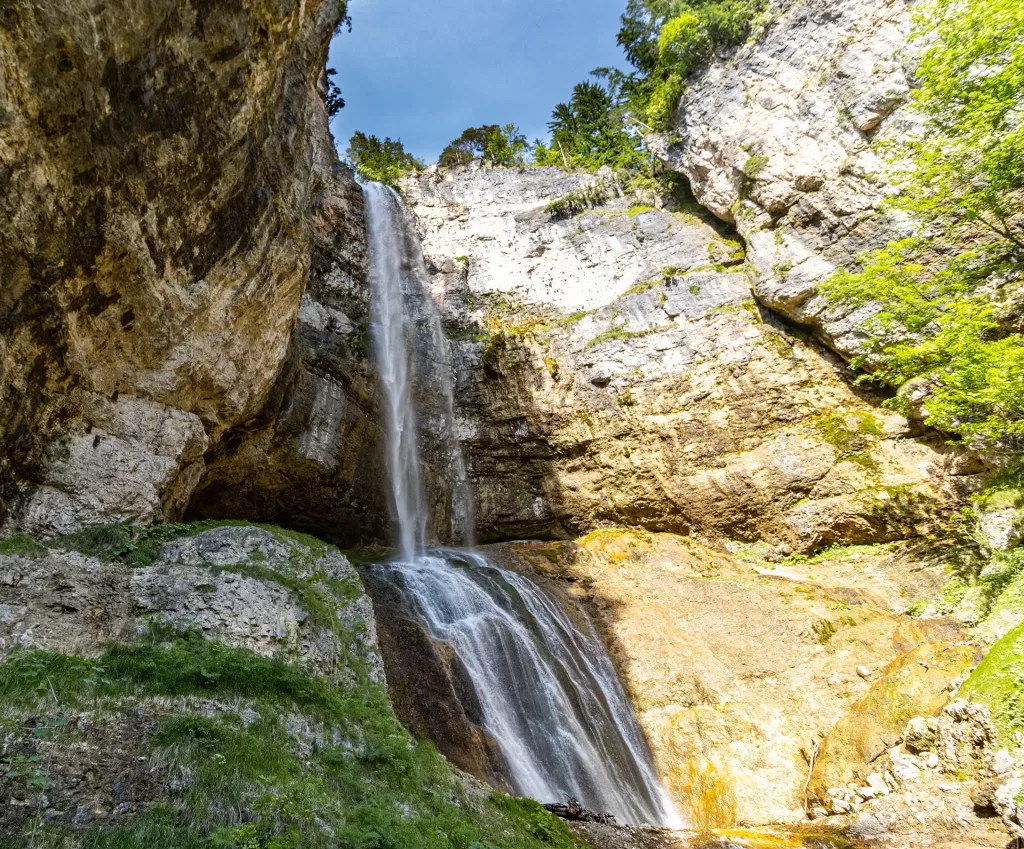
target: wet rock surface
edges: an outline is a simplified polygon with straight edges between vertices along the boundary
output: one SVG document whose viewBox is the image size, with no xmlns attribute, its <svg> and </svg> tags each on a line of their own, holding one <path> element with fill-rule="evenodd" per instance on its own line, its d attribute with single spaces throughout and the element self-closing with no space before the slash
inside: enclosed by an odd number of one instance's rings
<svg viewBox="0 0 1024 849">
<path fill-rule="evenodd" d="M 885 546 L 861 548 L 804 563 L 764 559 L 765 550 L 723 548 L 669 535 L 608 530 L 571 543 L 519 543 L 491 548 L 506 568 L 527 568 L 568 604 L 581 604 L 594 615 L 631 697 L 663 777 L 685 819 L 707 829 L 788 821 L 848 840 L 902 849 L 920 845 L 942 847 L 1005 846 L 1017 823 L 1020 765 L 998 742 L 987 708 L 958 697 L 956 692 L 980 653 L 961 624 L 949 619 L 913 619 L 900 614 L 904 597 L 926 591 L 928 570 L 941 580 L 942 566 L 910 551 Z M 596 836 L 598 846 L 702 845 L 694 836 L 611 829 Z M 873 558 L 888 564 L 892 589 L 872 592 Z M 801 846 L 797 834 L 766 846 Z"/>
</svg>

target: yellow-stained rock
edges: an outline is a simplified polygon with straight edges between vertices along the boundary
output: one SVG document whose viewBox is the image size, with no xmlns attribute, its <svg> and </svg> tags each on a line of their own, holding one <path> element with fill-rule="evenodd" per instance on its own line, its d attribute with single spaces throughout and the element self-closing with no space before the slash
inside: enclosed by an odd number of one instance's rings
<svg viewBox="0 0 1024 849">
<path fill-rule="evenodd" d="M 898 588 L 877 593 L 849 577 L 894 557 L 887 549 L 874 556 L 860 550 L 828 562 L 783 565 L 745 561 L 690 538 L 638 531 L 599 530 L 573 543 L 522 543 L 498 548 L 507 562 L 549 577 L 548 586 L 583 604 L 594 616 L 638 714 L 660 772 L 679 807 L 695 821 L 710 825 L 799 821 L 804 817 L 804 791 L 813 744 L 868 694 L 871 684 L 857 670 L 867 666 L 873 678 L 909 648 L 960 633 L 952 623 L 913 623 L 887 606 L 887 598 L 899 600 Z"/>
<path fill-rule="evenodd" d="M 864 697 L 854 704 L 822 741 L 815 760 L 808 791 L 813 798 L 823 799 L 830 788 L 843 786 L 861 776 L 870 764 L 899 742 L 909 720 L 916 716 L 936 715 L 949 701 L 951 684 L 968 672 L 976 661 L 976 647 L 964 644 L 954 645 L 944 642 L 928 642 L 902 655 L 889 664 Z"/>
</svg>

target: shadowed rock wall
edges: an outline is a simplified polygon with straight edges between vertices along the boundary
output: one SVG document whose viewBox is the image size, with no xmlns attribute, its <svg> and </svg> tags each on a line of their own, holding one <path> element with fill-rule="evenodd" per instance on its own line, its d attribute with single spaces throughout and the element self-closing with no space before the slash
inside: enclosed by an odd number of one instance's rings
<svg viewBox="0 0 1024 849">
<path fill-rule="evenodd" d="M 317 87 L 340 8 L 333 0 L 227 0 L 123 0 L 89 7 L 69 0 L 28 0 L 6 4 L 0 14 L 0 250 L 0 512 L 7 529 L 49 534 L 92 521 L 173 519 L 180 515 L 204 469 L 203 455 L 231 428 L 254 417 L 264 407 L 286 359 L 310 263 L 314 173 L 327 167 L 326 118 Z"/>
</svg>

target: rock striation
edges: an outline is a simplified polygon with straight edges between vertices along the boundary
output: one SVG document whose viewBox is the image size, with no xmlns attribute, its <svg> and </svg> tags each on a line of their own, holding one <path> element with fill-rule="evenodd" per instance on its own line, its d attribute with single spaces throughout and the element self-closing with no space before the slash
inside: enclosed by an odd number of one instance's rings
<svg viewBox="0 0 1024 849">
<path fill-rule="evenodd" d="M 676 134 L 649 140 L 661 159 L 687 177 L 698 200 L 722 220 L 734 223 L 746 242 L 754 294 L 762 304 L 807 327 L 846 358 L 854 355 L 865 338 L 857 315 L 827 310 L 815 287 L 841 266 L 853 267 L 857 254 L 909 234 L 906 221 L 881 211 L 882 203 L 893 190 L 890 163 L 877 152 L 882 146 L 920 131 L 919 122 L 908 108 L 915 60 L 924 42 L 910 40 L 914 3 L 907 0 L 783 0 L 773 4 L 773 15 L 765 33 L 727 58 L 718 59 L 692 82 L 681 103 Z"/>
</svg>

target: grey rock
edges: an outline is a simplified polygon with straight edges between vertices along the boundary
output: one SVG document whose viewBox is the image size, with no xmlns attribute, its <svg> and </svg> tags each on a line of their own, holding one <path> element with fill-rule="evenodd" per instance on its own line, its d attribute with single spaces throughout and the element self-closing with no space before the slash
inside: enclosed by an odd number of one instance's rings
<svg viewBox="0 0 1024 849">
<path fill-rule="evenodd" d="M 910 720 L 904 733 L 904 744 L 909 751 L 917 753 L 927 751 L 935 745 L 938 726 L 937 721 L 930 717 L 916 717 Z"/>
<path fill-rule="evenodd" d="M 0 624 L 0 639 L 6 651 L 17 645 L 29 645 L 67 653 L 97 652 L 112 639 L 128 639 L 147 621 L 160 621 L 178 628 L 197 628 L 205 635 L 268 657 L 283 656 L 350 685 L 363 680 L 383 682 L 383 669 L 377 646 L 372 607 L 351 564 L 334 547 L 306 545 L 289 536 L 250 526 L 225 526 L 164 544 L 156 564 L 136 569 L 101 562 L 72 551 L 53 549 L 19 560 L 16 586 L 0 586 L 0 602 L 20 614 Z M 300 581 L 330 609 L 330 621 L 312 615 L 305 598 L 291 588 Z M 351 586 L 351 592 L 339 593 L 337 586 Z"/>
</svg>

